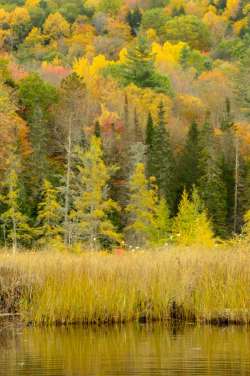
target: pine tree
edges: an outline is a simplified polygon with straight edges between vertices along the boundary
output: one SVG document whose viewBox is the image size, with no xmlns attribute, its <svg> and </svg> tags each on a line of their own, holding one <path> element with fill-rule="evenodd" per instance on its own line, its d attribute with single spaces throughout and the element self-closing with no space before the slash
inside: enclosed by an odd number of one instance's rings
<svg viewBox="0 0 250 376">
<path fill-rule="evenodd" d="M 187 192 L 191 192 L 193 185 L 197 185 L 198 180 L 199 176 L 199 169 L 198 162 L 200 153 L 199 132 L 197 125 L 194 121 L 189 129 L 185 146 L 180 158 L 179 163 L 179 181 L 181 192 L 185 188 Z"/>
<path fill-rule="evenodd" d="M 189 199 L 188 194 L 184 189 L 181 201 L 179 205 L 179 210 L 173 224 L 173 234 L 176 244 L 185 246 L 198 245 L 202 245 L 208 247 L 213 246 L 213 234 L 210 223 L 208 219 L 207 215 L 199 198 L 197 191 L 194 188 L 192 195 L 192 200 Z"/>
<path fill-rule="evenodd" d="M 209 123 L 206 123 L 201 134 L 201 151 L 199 159 L 199 171 L 200 175 L 198 183 L 198 186 L 201 197 L 204 202 L 214 226 L 214 228 L 216 235 L 224 237 L 227 235 L 226 225 L 227 217 L 227 192 L 222 172 L 220 154 L 218 158 L 218 153 L 216 149 L 216 142 L 214 137 L 213 130 Z"/>
<path fill-rule="evenodd" d="M 28 242 L 32 239 L 31 229 L 28 223 L 28 219 L 22 212 L 20 208 L 20 190 L 18 184 L 18 176 L 15 168 L 12 168 L 4 184 L 5 189 L 6 193 L 1 195 L 0 198 L 1 203 L 5 209 L 1 215 L 1 219 L 4 225 L 7 236 L 7 239 L 11 240 L 13 252 L 15 254 L 17 250 L 19 240 L 24 242 Z"/>
<path fill-rule="evenodd" d="M 95 126 L 95 128 L 94 133 L 97 138 L 100 138 L 101 136 L 101 132 L 100 125 L 99 121 L 96 121 Z"/>
<path fill-rule="evenodd" d="M 131 47 L 128 51 L 127 59 L 126 63 L 121 66 L 121 70 L 120 74 L 122 83 L 126 86 L 132 83 L 139 87 L 144 88 L 151 88 L 157 91 L 162 92 L 168 94 L 172 94 L 170 82 L 166 75 L 161 75 L 155 70 L 154 61 L 154 56 L 151 51 L 151 47 L 150 44 L 145 36 L 139 35 L 135 46 Z"/>
<path fill-rule="evenodd" d="M 167 206 L 164 199 L 159 202 L 156 186 L 150 187 L 148 181 L 145 176 L 145 169 L 143 163 L 138 163 L 135 167 L 134 173 L 131 177 L 129 184 L 130 190 L 130 199 L 126 211 L 128 214 L 128 224 L 125 230 L 127 234 L 129 241 L 136 246 L 143 246 L 155 244 L 159 244 L 167 238 L 169 228 L 168 211 Z"/>
<path fill-rule="evenodd" d="M 129 25 L 131 29 L 131 34 L 134 36 L 136 36 L 138 33 L 141 22 L 142 16 L 142 14 L 140 10 L 137 5 L 137 7 L 133 10 L 130 10 L 128 13 L 126 18 Z"/>
<path fill-rule="evenodd" d="M 240 111 L 245 114 L 246 117 L 250 118 L 250 89 L 248 83 L 250 79 L 250 48 L 246 49 L 245 53 L 240 62 L 238 75 L 236 77 L 235 83 L 236 91 L 236 95 L 237 95 L 236 99 L 238 103 Z"/>
<path fill-rule="evenodd" d="M 164 108 L 162 102 L 159 107 L 159 122 L 154 131 L 153 138 L 153 143 L 151 152 L 151 156 L 148 155 L 149 160 L 151 160 L 151 172 L 152 176 L 156 177 L 156 181 L 158 186 L 160 195 L 164 197 L 170 209 L 173 210 L 175 205 L 176 193 L 176 174 L 175 163 L 170 143 L 170 138 L 166 126 L 164 119 Z"/>
<path fill-rule="evenodd" d="M 154 135 L 154 126 L 152 116 L 150 112 L 148 115 L 146 130 L 145 145 L 146 143 L 146 175 L 148 178 L 152 176 L 153 176 L 153 172 L 152 159 L 153 143 Z"/>
<path fill-rule="evenodd" d="M 113 200 L 108 197 L 108 182 L 110 179 L 111 172 L 104 163 L 100 139 L 92 136 L 89 149 L 85 151 L 78 147 L 77 154 L 78 162 L 76 167 L 78 171 L 77 181 L 78 185 L 75 194 L 73 205 L 73 209 L 70 216 L 74 225 L 73 230 L 73 237 L 75 241 L 83 241 L 88 244 L 91 250 L 97 249 L 101 246 L 103 241 L 107 239 L 115 243 L 119 243 L 122 239 L 121 235 L 117 232 L 113 224 L 109 218 L 109 213 L 113 211 L 120 210 L 118 206 Z"/>
<path fill-rule="evenodd" d="M 30 74 L 29 76 L 21 81 L 19 85 L 19 95 L 21 104 L 24 110 L 24 116 L 29 125 L 30 131 L 29 136 L 32 148 L 32 152 L 28 161 L 29 165 L 27 180 L 28 180 L 27 185 L 29 189 L 31 186 L 32 193 L 30 196 L 33 201 L 39 193 L 39 188 L 41 187 L 43 179 L 47 177 L 51 170 L 49 167 L 49 146 L 51 138 L 49 136 L 51 117 L 50 107 L 57 102 L 57 92 L 55 88 L 41 79 L 38 74 Z M 33 171 L 30 176 L 29 171 Z"/>
<path fill-rule="evenodd" d="M 58 200 L 58 192 L 48 180 L 44 180 L 43 188 L 42 193 L 42 200 L 38 206 L 38 214 L 37 218 L 39 225 L 39 234 L 41 238 L 40 243 L 45 245 L 56 239 L 60 239 L 63 232 L 63 229 L 60 223 L 62 219 L 62 208 Z"/>
<path fill-rule="evenodd" d="M 155 72 L 153 56 L 148 42 L 144 36 L 140 36 L 137 43 L 135 47 L 129 49 L 127 58 L 127 62 L 123 70 L 122 74 L 125 85 L 133 82 L 136 86 L 141 87 L 154 87 L 155 85 L 154 74 Z"/>
</svg>

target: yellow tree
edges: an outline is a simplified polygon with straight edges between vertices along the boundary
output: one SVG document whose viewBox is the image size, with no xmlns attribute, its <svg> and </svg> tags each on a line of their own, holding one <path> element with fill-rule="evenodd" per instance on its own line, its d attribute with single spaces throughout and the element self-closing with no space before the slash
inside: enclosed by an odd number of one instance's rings
<svg viewBox="0 0 250 376">
<path fill-rule="evenodd" d="M 30 10 L 39 6 L 40 2 L 40 0 L 26 0 L 25 3 L 25 9 L 26 7 L 29 11 Z"/>
<path fill-rule="evenodd" d="M 56 40 L 62 38 L 60 37 L 65 37 L 69 35 L 70 31 L 70 26 L 69 24 L 62 15 L 58 12 L 55 13 L 51 14 L 50 14 L 46 20 L 44 26 L 44 33 L 50 37 L 51 38 Z"/>
<path fill-rule="evenodd" d="M 26 158 L 30 154 L 31 150 L 30 145 L 28 141 L 28 129 L 26 123 L 20 117 L 17 113 L 18 108 L 13 100 L 13 96 L 11 91 L 4 84 L 0 82 L 0 129 L 1 134 L 0 143 L 0 170 L 2 173 L 6 171 L 7 168 L 9 168 L 9 162 L 13 153 L 13 151 L 16 147 L 17 144 L 19 148 L 20 158 Z"/>
<path fill-rule="evenodd" d="M 63 232 L 63 229 L 60 223 L 62 219 L 62 208 L 58 200 L 58 191 L 48 180 L 44 180 L 42 194 L 42 200 L 38 206 L 38 215 L 37 219 L 39 224 L 39 228 L 38 230 L 40 237 L 40 243 L 44 245 L 51 243 L 53 240 L 60 239 Z"/>
<path fill-rule="evenodd" d="M 169 223 L 169 212 L 165 200 L 158 200 L 158 193 L 156 187 L 153 183 L 155 179 L 153 178 L 150 183 L 145 176 L 145 168 L 143 163 L 138 163 L 135 167 L 134 172 L 129 181 L 130 194 L 129 203 L 126 209 L 128 216 L 128 223 L 126 230 L 129 242 L 136 246 L 143 246 L 158 245 L 163 243 L 168 239 Z"/>
<path fill-rule="evenodd" d="M 1 215 L 1 221 L 3 222 L 6 235 L 7 235 L 7 240 L 10 240 L 12 244 L 13 253 L 16 253 L 19 240 L 26 242 L 32 239 L 31 233 L 31 229 L 28 223 L 28 219 L 22 212 L 20 208 L 20 191 L 18 181 L 18 177 L 16 167 L 12 166 L 4 182 L 4 191 L 6 192 L 0 195 L 0 201 L 4 209 L 3 213 Z"/>
<path fill-rule="evenodd" d="M 77 153 L 78 162 L 77 165 L 78 174 L 76 178 L 76 188 L 73 203 L 73 209 L 71 213 L 70 218 L 73 224 L 73 232 L 72 237 L 75 242 L 82 241 L 88 245 L 91 250 L 96 250 L 101 247 L 104 241 L 108 241 L 112 243 L 120 243 L 122 239 L 121 235 L 117 232 L 112 222 L 109 217 L 109 213 L 119 210 L 118 206 L 108 195 L 108 183 L 110 179 L 111 171 L 105 164 L 103 160 L 103 152 L 101 146 L 101 140 L 94 136 L 92 136 L 89 149 L 85 150 L 78 148 Z"/>
<path fill-rule="evenodd" d="M 184 190 L 180 204 L 178 213 L 173 223 L 173 234 L 176 244 L 183 246 L 199 245 L 207 247 L 211 247 L 214 243 L 213 236 L 213 232 L 211 228 L 211 225 L 207 217 L 207 214 L 202 205 L 200 201 L 196 190 L 194 189 L 191 200 L 190 200 L 186 191 Z"/>
</svg>

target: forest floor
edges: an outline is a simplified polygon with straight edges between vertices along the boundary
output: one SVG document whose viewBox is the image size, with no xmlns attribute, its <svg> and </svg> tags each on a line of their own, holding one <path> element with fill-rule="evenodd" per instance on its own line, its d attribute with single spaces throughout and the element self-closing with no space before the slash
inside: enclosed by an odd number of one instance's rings
<svg viewBox="0 0 250 376">
<path fill-rule="evenodd" d="M 111 254 L 104 252 L 88 252 L 78 255 L 68 253 L 46 252 L 19 253 L 12 255 L 6 252 L 0 253 L 0 315 L 14 315 L 27 323 L 51 325 L 52 324 L 71 324 L 75 323 L 92 324 L 127 322 L 135 320 L 144 322 L 148 321 L 177 320 L 221 324 L 250 324 L 250 249 L 246 245 L 237 247 L 218 247 L 214 249 L 189 249 L 169 248 L 164 250 L 127 252 L 119 254 Z"/>
</svg>

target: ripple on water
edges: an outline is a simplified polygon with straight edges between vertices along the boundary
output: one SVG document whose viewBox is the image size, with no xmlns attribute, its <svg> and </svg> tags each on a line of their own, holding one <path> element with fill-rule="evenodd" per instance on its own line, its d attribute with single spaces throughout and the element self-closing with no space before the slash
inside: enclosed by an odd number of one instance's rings
<svg viewBox="0 0 250 376">
<path fill-rule="evenodd" d="M 82 328 L 84 327 L 39 328 L 12 328 L 0 335 L 0 376 L 111 376 L 198 375 L 216 375 L 223 376 L 250 375 L 250 330 L 245 327 L 233 327 L 223 328 L 204 326 L 183 326 L 173 327 L 161 324 L 153 325 L 134 325 L 124 326 Z"/>
</svg>

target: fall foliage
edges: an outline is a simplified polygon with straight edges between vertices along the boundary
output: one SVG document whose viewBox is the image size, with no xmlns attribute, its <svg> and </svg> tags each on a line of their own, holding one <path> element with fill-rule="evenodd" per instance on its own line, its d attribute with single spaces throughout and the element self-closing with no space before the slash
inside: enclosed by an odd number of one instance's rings
<svg viewBox="0 0 250 376">
<path fill-rule="evenodd" d="M 159 1 L 97 0 L 43 0 L 9 1 L 0 0 L 0 127 L 1 131 L 0 164 L 2 205 L 0 209 L 1 226 L 0 243 L 21 246 L 41 245 L 56 240 L 68 245 L 86 243 L 91 249 L 108 248 L 123 243 L 137 245 L 160 245 L 170 242 L 187 245 L 201 243 L 213 244 L 215 237 L 227 239 L 237 234 L 248 232 L 250 201 L 250 95 L 248 82 L 250 78 L 250 8 L 247 0 L 208 1 L 180 0 Z M 19 237 L 17 229 L 13 232 L 10 215 L 12 208 L 25 231 Z M 202 210 L 194 205 L 200 200 L 204 206 Z M 197 226 L 205 231 L 196 231 Z"/>
</svg>

